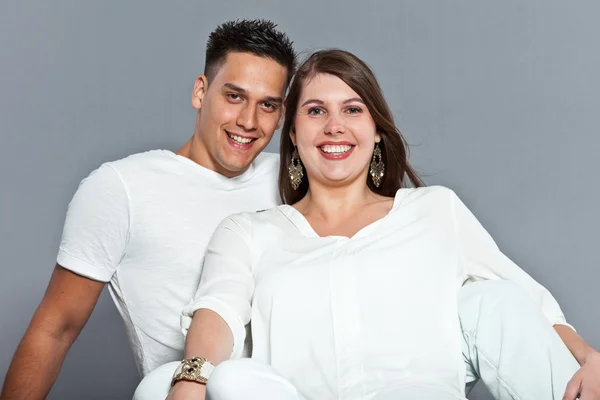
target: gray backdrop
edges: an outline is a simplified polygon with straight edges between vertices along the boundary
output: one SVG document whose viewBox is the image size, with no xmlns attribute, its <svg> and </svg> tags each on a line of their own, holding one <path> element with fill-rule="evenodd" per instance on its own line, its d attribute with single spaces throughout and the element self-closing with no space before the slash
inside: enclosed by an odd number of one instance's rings
<svg viewBox="0 0 600 400">
<path fill-rule="evenodd" d="M 428 184 L 443 184 L 455 189 L 493 235 L 503 250 L 556 296 L 570 321 L 593 346 L 600 348 L 600 328 L 598 314 L 598 237 L 600 193 L 598 182 L 600 140 L 598 136 L 600 49 L 599 3 L 594 1 L 437 1 L 287 1 L 106 1 L 100 2 L 3 0 L 0 4 L 0 181 L 1 185 L 0 376 L 3 380 L 11 357 L 42 295 L 53 267 L 67 205 L 79 181 L 102 162 L 143 150 L 159 148 L 176 149 L 192 134 L 195 114 L 189 103 L 194 77 L 202 72 L 204 44 L 210 31 L 222 20 L 244 17 L 261 17 L 275 19 L 303 51 L 334 46 L 355 52 L 375 69 L 400 126 L 413 147 L 412 158 Z M 132 394 L 138 378 L 119 317 L 105 292 L 84 331 L 69 353 L 50 399 L 126 399 Z M 482 389 L 471 398 L 487 399 Z M 277 152 L 277 137 L 268 148 Z"/>
</svg>

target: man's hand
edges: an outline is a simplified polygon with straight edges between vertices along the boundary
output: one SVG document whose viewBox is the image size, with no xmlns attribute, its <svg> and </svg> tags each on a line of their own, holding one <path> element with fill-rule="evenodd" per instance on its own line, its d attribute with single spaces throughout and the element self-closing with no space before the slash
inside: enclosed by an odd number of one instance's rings
<svg viewBox="0 0 600 400">
<path fill-rule="evenodd" d="M 206 386 L 203 384 L 187 381 L 179 381 L 174 385 L 169 394 L 166 400 L 205 400 L 206 392 Z"/>
<path fill-rule="evenodd" d="M 563 400 L 574 400 L 578 398 L 581 400 L 600 400 L 600 352 L 593 350 L 588 355 L 581 368 L 576 373 L 568 384 Z"/>
</svg>

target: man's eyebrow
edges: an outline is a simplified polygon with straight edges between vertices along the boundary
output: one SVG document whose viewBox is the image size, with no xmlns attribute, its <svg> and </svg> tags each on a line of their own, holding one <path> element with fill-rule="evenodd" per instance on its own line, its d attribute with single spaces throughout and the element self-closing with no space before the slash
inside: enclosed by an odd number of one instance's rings
<svg viewBox="0 0 600 400">
<path fill-rule="evenodd" d="M 265 99 L 265 101 L 273 103 L 282 103 L 283 101 L 282 97 L 266 96 Z"/>
<path fill-rule="evenodd" d="M 224 87 L 237 92 L 241 94 L 247 95 L 247 90 L 236 85 L 231 83 L 226 83 L 222 86 Z M 265 96 L 263 100 L 267 102 L 276 103 L 280 103 L 284 102 L 282 97 L 274 96 Z"/>
<path fill-rule="evenodd" d="M 238 92 L 244 94 L 247 92 L 246 90 L 238 86 L 231 83 L 226 83 L 222 86 Z"/>
</svg>

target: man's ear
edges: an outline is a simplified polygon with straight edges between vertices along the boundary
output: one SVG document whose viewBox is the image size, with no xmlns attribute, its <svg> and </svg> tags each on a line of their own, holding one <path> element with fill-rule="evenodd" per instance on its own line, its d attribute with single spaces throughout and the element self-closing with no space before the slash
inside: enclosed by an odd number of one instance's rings
<svg viewBox="0 0 600 400">
<path fill-rule="evenodd" d="M 192 107 L 198 111 L 202 107 L 203 99 L 205 95 L 208 88 L 208 81 L 206 75 L 200 75 L 196 80 L 194 86 L 192 94 Z"/>
</svg>

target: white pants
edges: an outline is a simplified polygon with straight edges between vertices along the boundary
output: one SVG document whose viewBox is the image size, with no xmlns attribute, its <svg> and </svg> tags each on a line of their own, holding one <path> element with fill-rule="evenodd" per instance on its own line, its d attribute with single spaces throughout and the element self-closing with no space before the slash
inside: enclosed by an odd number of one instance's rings
<svg viewBox="0 0 600 400">
<path fill-rule="evenodd" d="M 562 399 L 567 384 L 579 366 L 548 321 L 533 302 L 520 288 L 508 281 L 482 281 L 469 284 L 458 290 L 459 314 L 463 338 L 463 354 L 467 369 L 467 394 L 480 378 L 496 400 L 531 400 Z M 304 400 L 293 385 L 270 366 L 250 359 L 228 360 L 218 365 L 210 379 L 207 388 L 207 400 L 270 400 Z M 159 367 L 144 378 L 134 394 L 134 400 L 163 400 L 168 394 L 171 378 L 179 362 L 172 362 Z M 403 386 L 386 388 L 372 400 L 456 400 L 454 396 L 426 386 Z"/>
</svg>

